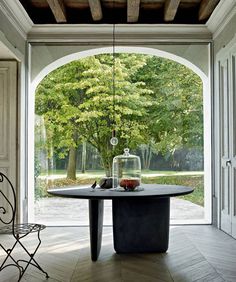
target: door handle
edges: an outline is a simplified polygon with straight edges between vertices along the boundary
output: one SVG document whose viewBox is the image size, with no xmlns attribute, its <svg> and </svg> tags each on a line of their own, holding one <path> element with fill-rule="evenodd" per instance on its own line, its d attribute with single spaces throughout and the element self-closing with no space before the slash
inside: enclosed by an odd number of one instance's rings
<svg viewBox="0 0 236 282">
<path fill-rule="evenodd" d="M 234 158 L 233 160 L 227 157 L 223 157 L 221 160 L 221 164 L 223 168 L 231 167 L 232 165 L 233 163 L 234 165 Z"/>
</svg>

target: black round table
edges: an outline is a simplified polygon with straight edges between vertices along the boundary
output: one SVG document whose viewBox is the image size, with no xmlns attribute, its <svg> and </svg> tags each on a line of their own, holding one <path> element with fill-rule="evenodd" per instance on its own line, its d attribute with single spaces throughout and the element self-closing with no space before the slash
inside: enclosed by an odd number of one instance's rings
<svg viewBox="0 0 236 282">
<path fill-rule="evenodd" d="M 195 189 L 185 186 L 149 184 L 143 184 L 144 191 L 121 192 L 110 189 L 101 189 L 81 188 L 77 187 L 73 188 L 55 189 L 47 191 L 51 194 L 58 196 L 76 198 L 89 199 L 90 240 L 91 248 L 91 257 L 93 261 L 96 261 L 100 253 L 102 238 L 103 218 L 104 200 L 108 199 L 112 199 L 113 229 L 114 248 L 117 253 L 163 252 L 166 252 L 168 248 L 169 238 L 170 204 L 170 197 L 185 195 L 191 193 Z"/>
</svg>

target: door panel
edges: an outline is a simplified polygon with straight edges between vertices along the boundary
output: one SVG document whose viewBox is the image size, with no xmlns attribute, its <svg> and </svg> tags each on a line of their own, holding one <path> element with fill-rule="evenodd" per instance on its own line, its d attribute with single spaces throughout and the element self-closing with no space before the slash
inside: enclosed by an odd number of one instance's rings
<svg viewBox="0 0 236 282">
<path fill-rule="evenodd" d="M 230 102 L 229 91 L 229 61 L 227 57 L 222 59 L 219 63 L 218 67 L 219 77 L 219 85 L 220 107 L 220 128 L 221 144 L 220 148 L 221 154 L 221 184 L 220 182 L 221 188 L 221 205 L 220 209 L 221 217 L 221 229 L 230 234 L 231 234 L 231 229 L 230 206 L 230 170 L 230 152 L 229 139 L 230 141 L 229 134 L 230 136 L 229 127 L 229 106 Z"/>
<path fill-rule="evenodd" d="M 221 167 L 220 172 L 220 206 L 219 210 L 220 214 L 220 227 L 222 230 L 236 238 L 236 42 L 228 48 L 225 48 L 218 57 L 217 78 L 216 76 L 218 95 L 219 93 L 219 110 L 220 148 Z"/>
<path fill-rule="evenodd" d="M 230 58 L 231 64 L 231 76 L 232 96 L 232 105 L 231 109 L 232 117 L 232 128 L 233 132 L 232 137 L 232 195 L 231 199 L 232 205 L 231 209 L 232 221 L 232 236 L 236 238 L 236 45 L 232 50 Z"/>
<path fill-rule="evenodd" d="M 0 171 L 7 175 L 10 179 L 16 188 L 16 171 L 17 149 L 17 132 L 16 128 L 17 106 L 17 86 L 16 81 L 17 67 L 17 63 L 12 61 L 10 62 L 4 61 L 0 61 Z M 8 198 L 11 198 L 12 196 L 6 186 L 2 186 L 3 189 Z M 1 196 L 0 199 L 0 203 L 8 210 L 8 206 Z"/>
</svg>

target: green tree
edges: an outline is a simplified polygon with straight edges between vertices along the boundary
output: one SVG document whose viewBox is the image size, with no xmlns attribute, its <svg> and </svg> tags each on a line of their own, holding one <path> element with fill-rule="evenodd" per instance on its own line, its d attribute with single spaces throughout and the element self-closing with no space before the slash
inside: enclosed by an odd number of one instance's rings
<svg viewBox="0 0 236 282">
<path fill-rule="evenodd" d="M 47 75 L 39 85 L 36 90 L 35 111 L 37 115 L 43 115 L 47 132 L 47 141 L 45 144 L 49 156 L 50 148 L 53 147 L 54 151 L 58 153 L 61 158 L 65 157 L 69 153 L 69 157 L 67 173 L 67 178 L 75 179 L 76 175 L 76 149 L 81 141 L 79 135 L 79 131 L 77 127 L 76 118 L 80 113 L 78 106 L 83 103 L 84 95 L 83 91 L 78 87 L 77 82 L 81 79 L 81 75 L 85 69 L 83 64 L 79 61 L 75 61 L 59 68 Z"/>
<path fill-rule="evenodd" d="M 47 141 L 46 146 L 49 157 L 52 147 L 61 159 L 69 154 L 67 177 L 74 179 L 76 175 L 76 156 L 78 145 L 86 142 L 93 146 L 100 154 L 102 163 L 107 175 L 111 175 L 111 166 L 114 155 L 121 154 L 126 146 L 133 150 L 142 144 L 147 144 L 140 147 L 145 166 L 148 170 L 153 152 L 172 152 L 183 147 L 203 148 L 202 82 L 200 78 L 185 66 L 169 60 L 152 56 L 132 54 L 115 54 L 115 66 L 113 55 L 105 54 L 90 57 L 72 62 L 59 68 L 48 75 L 39 85 L 36 92 L 36 114 L 43 115 L 47 133 Z M 120 143 L 115 147 L 111 146 L 110 140 L 114 128 Z"/>
<path fill-rule="evenodd" d="M 152 92 L 144 87 L 143 83 L 131 81 L 131 77 L 145 64 L 145 57 L 140 55 L 123 55 L 117 55 L 115 62 L 115 94 L 113 91 L 113 76 L 114 72 L 113 57 L 110 55 L 93 56 L 77 61 L 71 63 L 59 68 L 48 75 L 39 85 L 36 92 L 36 114 L 43 115 L 47 130 L 47 141 L 48 153 L 51 146 L 58 152 L 59 156 L 63 157 L 69 152 L 69 157 L 67 173 L 67 177 L 74 179 L 76 176 L 76 149 L 79 143 L 86 141 L 94 146 L 101 155 L 102 163 L 107 175 L 111 175 L 111 165 L 113 156 L 122 151 L 125 146 L 132 148 L 144 142 L 144 137 L 147 126 L 144 118 L 147 113 L 147 107 L 150 106 L 150 101 L 145 97 Z M 114 149 L 110 144 L 111 132 L 115 128 L 119 139 L 119 145 Z"/>
<path fill-rule="evenodd" d="M 144 143 L 147 129 L 146 119 L 147 109 L 151 104 L 146 94 L 150 94 L 152 92 L 145 88 L 142 82 L 135 82 L 131 80 L 132 75 L 141 67 L 145 64 L 145 57 L 136 55 L 127 55 L 123 54 L 115 57 L 115 90 L 113 93 L 113 80 L 112 78 L 114 69 L 111 55 L 106 55 L 87 58 L 88 67 L 93 62 L 94 67 L 96 63 L 98 67 L 89 68 L 83 73 L 84 79 L 81 79 L 80 86 L 85 93 L 86 98 L 83 104 L 79 106 L 81 113 L 77 120 L 81 134 L 87 141 L 96 148 L 100 154 L 103 166 L 107 176 L 111 176 L 112 164 L 112 160 L 115 155 L 122 153 L 125 147 L 136 148 L 138 144 Z M 111 133 L 114 128 L 119 141 L 115 149 L 110 143 Z"/>
<path fill-rule="evenodd" d="M 172 155 L 177 149 L 184 148 L 198 148 L 202 149 L 203 145 L 203 114 L 202 81 L 193 71 L 182 65 L 173 61 L 153 56 L 149 56 L 144 66 L 137 72 L 133 78 L 135 81 L 140 80 L 144 82 L 146 87 L 152 90 L 152 104 L 149 108 L 148 120 L 150 139 L 150 144 L 146 144 L 147 148 L 163 153 L 172 152 Z"/>
</svg>

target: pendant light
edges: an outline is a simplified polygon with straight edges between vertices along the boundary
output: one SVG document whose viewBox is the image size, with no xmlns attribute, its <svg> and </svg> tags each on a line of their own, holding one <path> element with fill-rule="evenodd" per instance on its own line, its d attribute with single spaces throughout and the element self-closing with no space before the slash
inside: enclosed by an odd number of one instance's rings
<svg viewBox="0 0 236 282">
<path fill-rule="evenodd" d="M 116 128 L 115 113 L 115 96 L 116 92 L 115 81 L 116 62 L 115 61 L 115 23 L 113 23 L 113 30 L 112 34 L 113 36 L 112 53 L 112 92 L 113 100 L 112 98 L 113 107 L 112 112 L 113 110 L 112 125 L 112 136 L 110 140 L 110 142 L 112 146 L 116 146 L 118 143 L 118 138 L 116 137 L 116 133 L 115 126 Z M 114 9 L 114 0 L 113 2 L 113 11 Z"/>
</svg>

